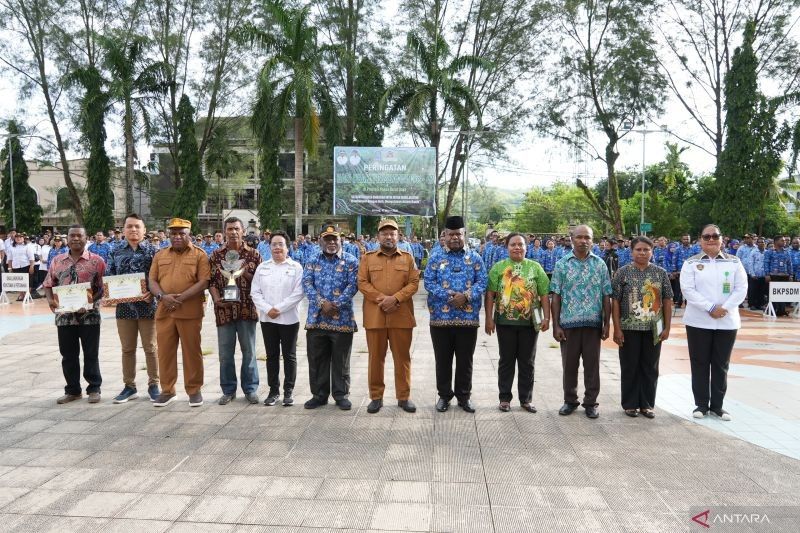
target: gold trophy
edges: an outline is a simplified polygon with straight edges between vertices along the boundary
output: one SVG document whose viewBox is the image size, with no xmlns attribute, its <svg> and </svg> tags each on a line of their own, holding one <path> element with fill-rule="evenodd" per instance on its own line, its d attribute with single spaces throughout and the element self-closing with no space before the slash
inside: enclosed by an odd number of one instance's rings
<svg viewBox="0 0 800 533">
<path fill-rule="evenodd" d="M 244 261 L 239 258 L 239 253 L 234 250 L 230 250 L 225 254 L 225 258 L 221 262 L 221 273 L 228 281 L 226 285 L 223 289 L 222 301 L 228 303 L 236 303 L 240 302 L 240 290 L 236 283 L 236 279 L 241 276 L 244 270 Z"/>
</svg>

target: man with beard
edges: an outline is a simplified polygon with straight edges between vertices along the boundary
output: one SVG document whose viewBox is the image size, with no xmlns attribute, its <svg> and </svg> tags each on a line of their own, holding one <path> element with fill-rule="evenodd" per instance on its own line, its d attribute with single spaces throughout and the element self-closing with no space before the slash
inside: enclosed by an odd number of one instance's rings
<svg viewBox="0 0 800 533">
<path fill-rule="evenodd" d="M 384 368 L 387 346 L 391 348 L 394 364 L 396 396 L 400 407 L 407 412 L 416 412 L 416 407 L 410 398 L 411 362 L 410 351 L 413 329 L 416 325 L 413 309 L 413 295 L 418 291 L 419 275 L 412 255 L 397 248 L 399 228 L 395 220 L 385 219 L 378 224 L 380 249 L 366 254 L 360 264 L 358 272 L 358 289 L 364 296 L 363 311 L 369 355 L 368 378 L 371 401 L 367 409 L 367 413 L 376 413 L 383 407 L 384 381 Z"/>
</svg>

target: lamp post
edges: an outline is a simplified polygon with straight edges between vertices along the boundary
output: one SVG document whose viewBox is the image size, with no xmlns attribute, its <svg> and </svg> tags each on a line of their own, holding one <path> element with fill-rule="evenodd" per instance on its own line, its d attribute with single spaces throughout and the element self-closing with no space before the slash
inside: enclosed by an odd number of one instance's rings
<svg viewBox="0 0 800 533">
<path fill-rule="evenodd" d="M 639 233 L 642 234 L 646 233 L 641 230 L 642 226 L 645 222 L 645 176 L 646 168 L 645 164 L 646 146 L 646 135 L 650 133 L 658 133 L 667 131 L 667 126 L 662 124 L 660 129 L 634 129 L 632 122 L 626 122 L 621 129 L 642 134 L 642 157 L 641 180 L 641 197 L 640 218 Z M 639 124 L 643 125 L 644 123 Z"/>
</svg>

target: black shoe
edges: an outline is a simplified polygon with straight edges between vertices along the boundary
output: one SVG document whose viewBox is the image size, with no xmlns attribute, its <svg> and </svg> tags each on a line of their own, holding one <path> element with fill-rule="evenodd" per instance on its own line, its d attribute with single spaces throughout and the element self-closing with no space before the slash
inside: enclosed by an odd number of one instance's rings
<svg viewBox="0 0 800 533">
<path fill-rule="evenodd" d="M 336 405 L 342 410 L 350 410 L 352 407 L 352 403 L 349 399 L 345 398 L 341 398 L 343 399 L 337 400 L 335 401 Z"/>
<path fill-rule="evenodd" d="M 589 406 L 585 407 L 585 413 L 588 418 L 595 419 L 599 417 L 599 411 L 597 405 L 592 405 L 594 406 Z"/>
<path fill-rule="evenodd" d="M 376 400 L 371 400 L 367 407 L 367 412 L 371 414 L 377 413 L 382 408 L 383 404 L 382 399 L 374 399 Z"/>
<path fill-rule="evenodd" d="M 458 405 L 465 411 L 469 413 L 475 413 L 476 410 L 473 403 L 471 400 L 472 399 L 468 399 L 462 402 L 458 402 Z"/>
<path fill-rule="evenodd" d="M 439 412 L 446 412 L 449 408 L 449 402 L 443 398 L 439 398 L 439 399 L 436 404 L 436 410 Z"/>
<path fill-rule="evenodd" d="M 306 402 L 305 401 L 304 408 L 307 409 L 314 409 L 321 406 L 327 405 L 328 402 L 319 400 L 315 397 L 312 397 L 311 399 Z"/>
<path fill-rule="evenodd" d="M 559 410 L 559 414 L 564 416 L 572 414 L 577 408 L 579 406 L 576 404 L 565 403 Z"/>
<path fill-rule="evenodd" d="M 411 413 L 415 413 L 416 411 L 416 407 L 414 403 L 409 399 L 410 400 L 399 400 L 398 402 L 398 406 L 402 408 L 405 412 Z"/>
</svg>

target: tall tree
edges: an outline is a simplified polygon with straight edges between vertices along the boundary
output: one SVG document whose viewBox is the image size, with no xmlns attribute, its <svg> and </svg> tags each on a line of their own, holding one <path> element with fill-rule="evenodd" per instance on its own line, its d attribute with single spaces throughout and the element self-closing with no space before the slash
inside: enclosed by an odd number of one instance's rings
<svg viewBox="0 0 800 533">
<path fill-rule="evenodd" d="M 0 62 L 5 72 L 9 72 L 19 80 L 20 94 L 25 100 L 36 92 L 41 96 L 49 123 L 53 133 L 53 139 L 48 141 L 57 153 L 63 178 L 69 193 L 76 221 L 84 223 L 84 213 L 78 190 L 73 180 L 67 155 L 67 143 L 62 132 L 61 122 L 62 112 L 58 103 L 64 89 L 58 78 L 68 70 L 70 66 L 54 61 L 60 41 L 63 37 L 63 31 L 60 25 L 61 15 L 68 3 L 64 0 L 0 0 L 0 27 L 7 29 L 13 37 L 0 41 Z"/>
<path fill-rule="evenodd" d="M 427 28 L 425 37 L 411 30 L 407 35 L 407 47 L 415 59 L 416 71 L 394 80 L 381 99 L 381 109 L 386 109 L 386 119 L 389 124 L 402 113 L 405 118 L 405 127 L 416 137 L 437 150 L 436 201 L 438 208 L 438 192 L 441 180 L 438 164 L 438 157 L 443 123 L 450 118 L 459 129 L 467 130 L 471 129 L 471 119 L 475 119 L 478 128 L 481 123 L 480 107 L 473 93 L 459 76 L 469 68 L 488 70 L 492 65 L 482 58 L 470 54 L 453 57 L 450 46 L 443 35 L 439 11 L 441 2 L 436 0 L 433 7 L 436 11 L 434 28 Z"/>
<path fill-rule="evenodd" d="M 9 120 L 7 127 L 7 138 L 0 151 L 0 159 L 3 163 L 2 172 L 2 181 L 0 181 L 0 211 L 7 227 L 11 227 L 15 215 L 17 231 L 35 234 L 41 230 L 42 208 L 38 203 L 36 193 L 29 185 L 29 172 L 25 161 L 19 136 L 24 134 L 15 120 Z M 12 206 L 12 179 L 13 181 L 13 209 Z M 13 166 L 13 178 L 10 172 Z"/>
<path fill-rule="evenodd" d="M 100 36 L 98 40 L 101 46 L 102 62 L 106 72 L 106 82 L 110 99 L 122 107 L 122 126 L 125 149 L 125 172 L 124 176 L 125 196 L 125 213 L 133 212 L 133 186 L 135 181 L 137 156 L 136 151 L 136 142 L 141 134 L 148 142 L 151 138 L 151 127 L 150 108 L 157 96 L 165 93 L 166 86 L 164 81 L 168 68 L 164 62 L 152 62 L 147 59 L 148 38 L 140 35 L 132 35 L 127 32 L 115 32 L 106 36 Z"/>
<path fill-rule="evenodd" d="M 700 141 L 676 131 L 672 134 L 714 156 L 719 165 L 725 136 L 724 81 L 732 65 L 732 56 L 736 40 L 743 31 L 745 22 L 751 19 L 755 26 L 754 49 L 759 61 L 756 74 L 769 78 L 783 92 L 797 91 L 800 86 L 800 77 L 798 43 L 791 35 L 800 18 L 800 0 L 751 0 L 730 2 L 719 0 L 667 0 L 664 5 L 665 23 L 656 25 L 665 46 L 660 47 L 660 62 L 671 91 L 687 112 L 702 134 Z"/>
<path fill-rule="evenodd" d="M 232 146 L 228 127 L 223 122 L 215 127 L 204 156 L 205 168 L 209 178 L 213 177 L 216 181 L 216 195 L 217 205 L 213 206 L 218 211 L 220 218 L 220 227 L 222 226 L 223 200 L 223 190 L 232 192 L 236 189 L 229 187 L 229 180 L 242 165 L 242 156 Z"/>
<path fill-rule="evenodd" d="M 354 145 L 355 132 L 359 118 L 357 94 L 360 90 L 358 84 L 362 59 L 367 56 L 374 56 L 377 49 L 376 43 L 370 41 L 370 37 L 380 33 L 380 28 L 374 16 L 375 9 L 381 5 L 377 0 L 313 0 L 320 39 L 331 47 L 331 53 L 324 60 L 324 68 L 320 69 L 319 74 L 330 94 L 337 108 L 344 111 L 344 121 L 342 135 L 342 143 L 347 146 Z"/>
<path fill-rule="evenodd" d="M 243 24 L 239 31 L 242 39 L 269 54 L 266 70 L 272 70 L 273 65 L 287 74 L 280 88 L 276 90 L 276 101 L 281 114 L 292 118 L 294 131 L 294 228 L 297 233 L 302 232 L 304 163 L 304 149 L 312 159 L 316 155 L 320 134 L 319 97 L 325 91 L 315 83 L 315 75 L 320 65 L 325 48 L 318 45 L 316 27 L 312 25 L 309 16 L 310 7 L 292 8 L 277 0 L 264 0 L 264 14 L 260 16 L 261 24 L 257 25 L 249 23 Z"/>
<path fill-rule="evenodd" d="M 745 26 L 743 44 L 735 49 L 729 70 L 725 78 L 725 123 L 727 134 L 716 175 L 716 193 L 712 214 L 716 223 L 725 231 L 741 235 L 756 225 L 763 226 L 763 217 L 774 182 L 783 167 L 781 153 L 788 143 L 789 128 L 779 128 L 776 118 L 777 103 L 766 99 L 759 91 L 757 75 L 758 62 L 754 48 L 755 36 L 755 21 L 748 21 Z"/>
<path fill-rule="evenodd" d="M 605 163 L 608 182 L 608 198 L 598 198 L 582 180 L 577 181 L 598 214 L 619 234 L 624 233 L 615 165 L 620 154 L 618 143 L 629 131 L 625 127 L 661 111 L 666 83 L 658 67 L 652 32 L 655 0 L 565 0 L 545 2 L 554 18 L 557 35 L 562 42 L 557 46 L 560 57 L 552 72 L 551 91 L 542 106 L 538 124 L 540 130 Z M 601 130 L 605 138 L 601 150 L 593 144 L 590 131 Z"/>
<path fill-rule="evenodd" d="M 281 113 L 278 108 L 279 102 L 275 99 L 276 83 L 272 78 L 272 72 L 266 68 L 260 73 L 257 83 L 256 97 L 251 116 L 251 125 L 259 152 L 258 162 L 259 166 L 259 202 L 258 207 L 259 219 L 262 229 L 277 229 L 281 227 L 282 204 L 282 182 L 283 172 L 278 164 L 278 159 L 281 145 L 286 129 L 286 115 Z"/>
<path fill-rule="evenodd" d="M 177 163 L 178 171 L 182 179 L 182 186 L 178 189 L 173 206 L 173 215 L 191 221 L 194 230 L 199 230 L 198 215 L 203 202 L 206 198 L 207 183 L 202 173 L 201 162 L 197 141 L 195 125 L 195 111 L 188 96 L 184 94 L 181 98 L 177 110 L 178 140 Z"/>
<path fill-rule="evenodd" d="M 351 142 L 357 146 L 381 146 L 384 138 L 384 120 L 379 108 L 379 102 L 386 89 L 385 83 L 379 66 L 366 57 L 361 59 L 358 66 L 358 74 L 355 81 L 354 98 L 354 122 Z M 348 142 L 346 137 L 344 142 Z"/>
<path fill-rule="evenodd" d="M 80 99 L 78 124 L 81 132 L 81 141 L 89 153 L 86 171 L 86 188 L 88 200 L 85 224 L 88 234 L 114 226 L 114 199 L 112 191 L 111 164 L 106 152 L 105 145 L 106 138 L 105 117 L 109 107 L 110 97 L 105 88 L 104 81 L 99 71 L 94 67 L 76 69 L 67 78 L 67 84 L 81 86 L 83 93 Z"/>
<path fill-rule="evenodd" d="M 157 138 L 165 143 L 173 161 L 178 162 L 179 146 L 178 106 L 187 83 L 190 57 L 192 49 L 192 38 L 200 20 L 201 4 L 199 0 L 148 0 L 148 7 L 145 11 L 150 32 L 155 48 L 156 60 L 164 65 L 166 74 L 165 83 L 167 89 L 163 97 L 156 102 L 156 126 Z M 172 166 L 172 180 L 176 189 L 180 190 L 182 182 L 179 163 Z"/>
</svg>

